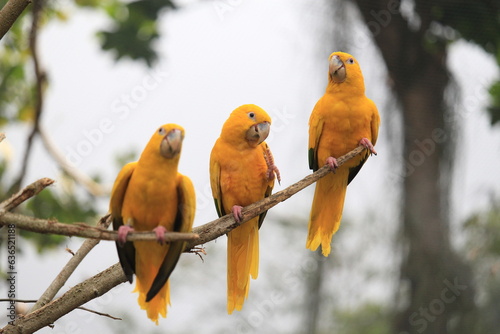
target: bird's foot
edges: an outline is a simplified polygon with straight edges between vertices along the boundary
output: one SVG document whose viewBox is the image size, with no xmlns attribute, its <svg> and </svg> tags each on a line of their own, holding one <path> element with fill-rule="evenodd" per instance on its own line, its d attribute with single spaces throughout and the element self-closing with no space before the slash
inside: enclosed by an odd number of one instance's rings
<svg viewBox="0 0 500 334">
<path fill-rule="evenodd" d="M 204 247 L 200 246 L 201 247 L 194 247 L 187 252 L 195 254 L 200 257 L 203 263 L 204 261 L 202 255 L 207 255 L 207 252 L 206 252 Z"/>
<path fill-rule="evenodd" d="M 155 232 L 157 241 L 160 245 L 163 245 L 165 242 L 165 232 L 167 232 L 166 228 L 162 226 L 158 226 L 152 230 Z"/>
<path fill-rule="evenodd" d="M 328 165 L 330 169 L 334 174 L 336 171 L 336 170 L 339 166 L 337 162 L 337 159 L 333 157 L 328 157 L 326 160 L 326 165 Z"/>
<path fill-rule="evenodd" d="M 117 242 L 122 248 L 126 241 L 126 238 L 129 232 L 133 232 L 134 230 L 131 226 L 131 225 L 126 224 L 128 225 L 121 225 L 118 229 L 118 237 Z"/>
<path fill-rule="evenodd" d="M 242 219 L 243 218 L 242 213 L 242 206 L 235 205 L 232 207 L 232 211 L 235 221 L 239 223 Z"/>
<path fill-rule="evenodd" d="M 280 173 L 278 168 L 274 163 L 274 159 L 272 154 L 269 148 L 266 148 L 265 154 L 264 155 L 265 159 L 268 169 L 266 173 L 266 177 L 267 177 L 269 181 L 271 181 L 276 177 L 278 181 L 279 185 L 280 184 L 281 178 Z"/>
<path fill-rule="evenodd" d="M 372 154 L 377 155 L 377 152 L 375 150 L 373 145 L 370 140 L 366 138 L 362 138 L 359 142 L 359 145 L 364 147 L 370 151 L 371 153 Z"/>
</svg>

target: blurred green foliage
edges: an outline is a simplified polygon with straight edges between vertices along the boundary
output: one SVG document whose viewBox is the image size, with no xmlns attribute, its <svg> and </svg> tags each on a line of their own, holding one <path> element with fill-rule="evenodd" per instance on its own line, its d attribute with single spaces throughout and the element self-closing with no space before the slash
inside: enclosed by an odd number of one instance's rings
<svg viewBox="0 0 500 334">
<path fill-rule="evenodd" d="M 162 11 L 169 9 L 176 9 L 174 3 L 168 0 L 139 0 L 128 3 L 117 1 L 112 2 L 105 7 L 106 12 L 113 21 L 111 29 L 100 31 L 98 34 L 101 39 L 101 46 L 103 50 L 113 51 L 117 60 L 124 57 L 128 57 L 134 60 L 140 60 L 145 61 L 148 66 L 152 66 L 157 58 L 157 53 L 153 46 L 154 42 L 159 38 L 158 25 L 158 17 Z"/>
<path fill-rule="evenodd" d="M 128 163 L 132 162 L 137 161 L 140 155 L 140 151 L 139 151 L 135 149 L 130 149 L 130 150 L 123 152 L 121 152 L 115 155 L 115 160 L 117 168 L 118 171 L 122 169 L 122 167 Z"/>
<path fill-rule="evenodd" d="M 452 1 L 448 0 L 441 0 L 439 1 L 415 1 L 417 7 L 429 7 L 433 20 L 442 25 L 447 27 L 451 27 L 459 33 L 459 37 L 476 44 L 480 46 L 486 51 L 494 55 L 498 54 L 500 41 L 499 37 L 500 19 L 498 15 L 500 8 L 500 3 L 486 0 L 456 0 Z"/>
<path fill-rule="evenodd" d="M 492 100 L 489 107 L 488 106 L 488 110 L 491 116 L 491 121 L 492 125 L 495 124 L 500 121 L 500 80 L 499 80 L 492 85 L 489 91 Z M 497 59 L 497 60 L 500 65 L 500 59 Z"/>
<path fill-rule="evenodd" d="M 26 33 L 26 27 L 22 24 L 22 18 L 19 19 L 19 24 L 15 24 L 2 40 L 2 48 L 0 48 L 0 71 L 1 75 L 0 88 L 0 127 L 11 121 L 28 121 L 33 117 L 34 111 L 32 99 L 34 91 L 34 75 L 30 72 L 29 63 L 31 56 L 29 49 L 29 34 Z"/>
<path fill-rule="evenodd" d="M 117 60 L 127 57 L 145 62 L 148 66 L 152 66 L 157 56 L 152 43 L 158 38 L 157 20 L 162 11 L 176 8 L 173 2 L 161 0 L 143 0 L 128 2 L 113 0 L 76 0 L 75 5 L 92 10 L 103 11 L 110 19 L 110 29 L 97 32 L 101 39 L 103 50 L 114 52 Z M 31 122 L 34 116 L 35 94 L 35 79 L 29 40 L 31 25 L 31 6 L 29 6 L 1 41 L 0 54 L 0 127 L 17 122 Z M 63 190 L 51 187 L 44 190 L 37 196 L 16 210 L 22 213 L 33 215 L 37 217 L 55 219 L 62 222 L 94 222 L 97 213 L 95 200 L 89 194 L 81 194 L 69 189 Z M 39 252 L 60 245 L 67 237 L 34 233 L 22 231 L 21 236 L 33 241 Z M 42 27 L 53 20 L 67 20 L 66 7 L 59 2 L 45 1 L 41 21 Z M 4 176 L 9 162 L 0 156 L 0 199 L 7 199 L 11 194 L 7 191 L 12 187 Z M 122 155 L 122 160 L 132 161 L 132 154 Z M 7 2 L 3 0 L 0 4 L 1 8 Z"/>
<path fill-rule="evenodd" d="M 487 0 L 441 0 L 437 1 L 414 1 L 418 12 L 429 12 L 433 22 L 437 24 L 439 28 L 433 31 L 445 31 L 450 28 L 454 31 L 448 35 L 452 40 L 463 39 L 476 44 L 488 53 L 495 57 L 498 66 L 500 67 L 500 2 Z M 500 79 L 491 85 L 489 91 L 491 98 L 490 104 L 487 110 L 489 112 L 492 125 L 500 121 Z"/>
<path fill-rule="evenodd" d="M 17 20 L 10 30 L 2 39 L 0 45 L 0 128 L 10 122 L 27 122 L 33 119 L 35 111 L 34 105 L 35 89 L 35 76 L 33 68 L 33 63 L 30 46 L 31 12 L 27 8 Z M 65 20 L 67 17 L 56 2 L 47 1 L 41 19 L 42 25 L 54 19 L 58 19 Z M 6 1 L 0 1 L 0 7 L 3 7 Z"/>
<path fill-rule="evenodd" d="M 75 4 L 83 8 L 104 12 L 109 18 L 109 27 L 97 32 L 101 42 L 102 49 L 113 53 L 117 60 L 125 58 L 142 61 L 149 66 L 153 65 L 158 56 L 153 44 L 160 36 L 158 30 L 158 18 L 163 11 L 176 9 L 175 4 L 169 0 L 140 0 L 131 2 L 115 0 L 76 0 Z M 0 46 L 0 126 L 4 126 L 8 122 L 18 121 L 22 122 L 31 121 L 34 115 L 35 80 L 29 43 L 31 18 L 30 5 L 18 19 L 8 33 L 2 38 Z M 57 2 L 45 0 L 42 21 L 42 26 L 56 19 L 63 20 L 69 19 L 63 6 Z M 0 1 L 0 7 L 4 6 L 6 0 Z"/>
<path fill-rule="evenodd" d="M 357 334 L 361 333 L 366 334 L 384 334 L 391 333 L 391 323 L 392 315 L 387 307 L 372 303 L 368 303 L 360 306 L 359 308 L 350 310 L 346 309 L 336 311 L 334 316 L 336 320 L 336 328 L 335 332 L 345 334 Z"/>
<path fill-rule="evenodd" d="M 44 190 L 36 196 L 28 201 L 24 211 L 38 218 L 49 219 L 56 219 L 57 221 L 69 223 L 76 222 L 86 222 L 92 225 L 97 219 L 97 213 L 95 209 L 95 202 L 92 197 L 84 196 L 77 196 L 74 191 L 62 191 L 62 193 L 57 192 L 50 188 Z M 34 241 L 38 251 L 41 252 L 47 249 L 56 247 L 62 243 L 67 237 L 63 236 L 34 233 L 25 231 L 21 231 L 21 236 Z"/>
<path fill-rule="evenodd" d="M 477 301 L 481 318 L 478 328 L 477 333 L 496 333 L 500 325 L 500 201 L 496 201 L 489 210 L 476 214 L 466 221 L 464 225 L 465 233 L 467 239 L 466 243 L 467 257 L 470 261 L 474 270 L 478 297 Z"/>
<path fill-rule="evenodd" d="M 14 210 L 19 213 L 33 216 L 43 219 L 53 219 L 58 221 L 67 223 L 78 222 L 85 222 L 94 225 L 98 218 L 96 210 L 95 199 L 89 195 L 80 195 L 71 189 L 73 181 L 68 179 L 64 182 L 72 184 L 65 187 L 58 187 L 52 186 L 45 189 L 36 196 L 30 199 Z M 39 252 L 54 248 L 62 244 L 67 237 L 56 235 L 35 233 L 22 230 L 18 230 L 19 235 L 24 238 L 31 240 Z M 8 165 L 7 161 L 0 156 L 0 201 L 11 196 L 5 192 L 5 172 Z M 22 243 L 17 243 L 17 251 L 22 254 Z M 0 234 L 6 233 L 6 229 L 0 229 Z M 0 250 L 2 242 L 4 238 L 0 236 Z"/>
</svg>

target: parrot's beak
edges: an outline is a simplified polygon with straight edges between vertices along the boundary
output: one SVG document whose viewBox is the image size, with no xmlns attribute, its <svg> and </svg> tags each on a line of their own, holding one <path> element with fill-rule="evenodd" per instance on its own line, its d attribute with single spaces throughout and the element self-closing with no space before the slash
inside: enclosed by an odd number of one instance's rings
<svg viewBox="0 0 500 334">
<path fill-rule="evenodd" d="M 264 122 L 256 124 L 255 124 L 250 127 L 247 131 L 246 134 L 246 138 L 249 142 L 253 144 L 258 145 L 262 142 L 268 137 L 270 130 L 270 123 L 268 122 Z"/>
<path fill-rule="evenodd" d="M 160 153 L 164 158 L 170 159 L 180 153 L 183 139 L 181 130 L 177 129 L 172 129 L 162 140 L 160 146 Z"/>
<path fill-rule="evenodd" d="M 333 82 L 339 83 L 343 82 L 346 78 L 346 69 L 344 64 L 340 58 L 339 56 L 335 55 L 330 59 L 329 65 L 329 69 L 330 77 Z"/>
</svg>

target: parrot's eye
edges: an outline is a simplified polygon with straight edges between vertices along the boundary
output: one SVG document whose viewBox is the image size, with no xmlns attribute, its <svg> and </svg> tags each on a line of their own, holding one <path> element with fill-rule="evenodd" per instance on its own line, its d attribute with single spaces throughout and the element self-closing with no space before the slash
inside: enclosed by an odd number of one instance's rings
<svg viewBox="0 0 500 334">
<path fill-rule="evenodd" d="M 255 118 L 255 113 L 253 112 L 249 112 L 248 115 L 249 118 L 254 120 Z"/>
<path fill-rule="evenodd" d="M 354 59 L 353 58 L 349 58 L 347 61 L 347 63 L 352 64 L 354 64 Z"/>
<path fill-rule="evenodd" d="M 161 135 L 166 135 L 166 131 L 162 126 L 160 129 L 159 127 L 158 133 Z"/>
</svg>

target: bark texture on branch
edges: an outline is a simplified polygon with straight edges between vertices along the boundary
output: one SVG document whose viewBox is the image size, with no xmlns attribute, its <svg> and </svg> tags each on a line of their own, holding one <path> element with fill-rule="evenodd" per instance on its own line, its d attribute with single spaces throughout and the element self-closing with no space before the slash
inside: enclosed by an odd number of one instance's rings
<svg viewBox="0 0 500 334">
<path fill-rule="evenodd" d="M 127 280 L 121 268 L 119 262 L 109 268 L 94 276 L 75 286 L 60 297 L 43 307 L 16 320 L 13 325 L 8 325 L 0 330 L 0 333 L 9 334 L 30 334 L 54 322 L 71 311 L 93 299 L 101 296 L 117 285 L 126 282 Z"/>
<path fill-rule="evenodd" d="M 30 0 L 9 0 L 0 11 L 0 40 L 1 40 L 24 10 L 31 2 Z"/>
<path fill-rule="evenodd" d="M 6 211 L 10 211 L 15 208 L 28 199 L 36 195 L 48 186 L 54 183 L 54 180 L 47 178 L 43 178 L 36 181 L 24 188 L 7 200 L 1 203 L 0 204 L 0 215 L 2 210 Z"/>
<path fill-rule="evenodd" d="M 96 239 L 87 239 L 81 246 L 77 252 L 72 256 L 68 262 L 42 295 L 36 302 L 29 312 L 33 312 L 47 304 L 54 298 L 57 293 L 64 285 L 73 272 L 85 257 L 101 240 Z M 98 222 L 97 226 L 104 229 L 108 228 L 112 221 L 110 215 L 106 215 Z"/>
<path fill-rule="evenodd" d="M 77 223 L 67 224 L 45 219 L 41 219 L 23 215 L 6 212 L 0 216 L 0 226 L 14 224 L 17 228 L 33 232 L 47 234 L 55 234 L 69 236 L 76 236 L 94 239 L 116 241 L 118 236 L 116 231 L 106 230 L 89 225 L 85 223 Z M 165 239 L 167 242 L 178 241 L 191 241 L 199 237 L 194 233 L 165 232 Z M 157 240 L 155 232 L 130 232 L 127 236 L 127 241 L 150 240 Z"/>
</svg>

